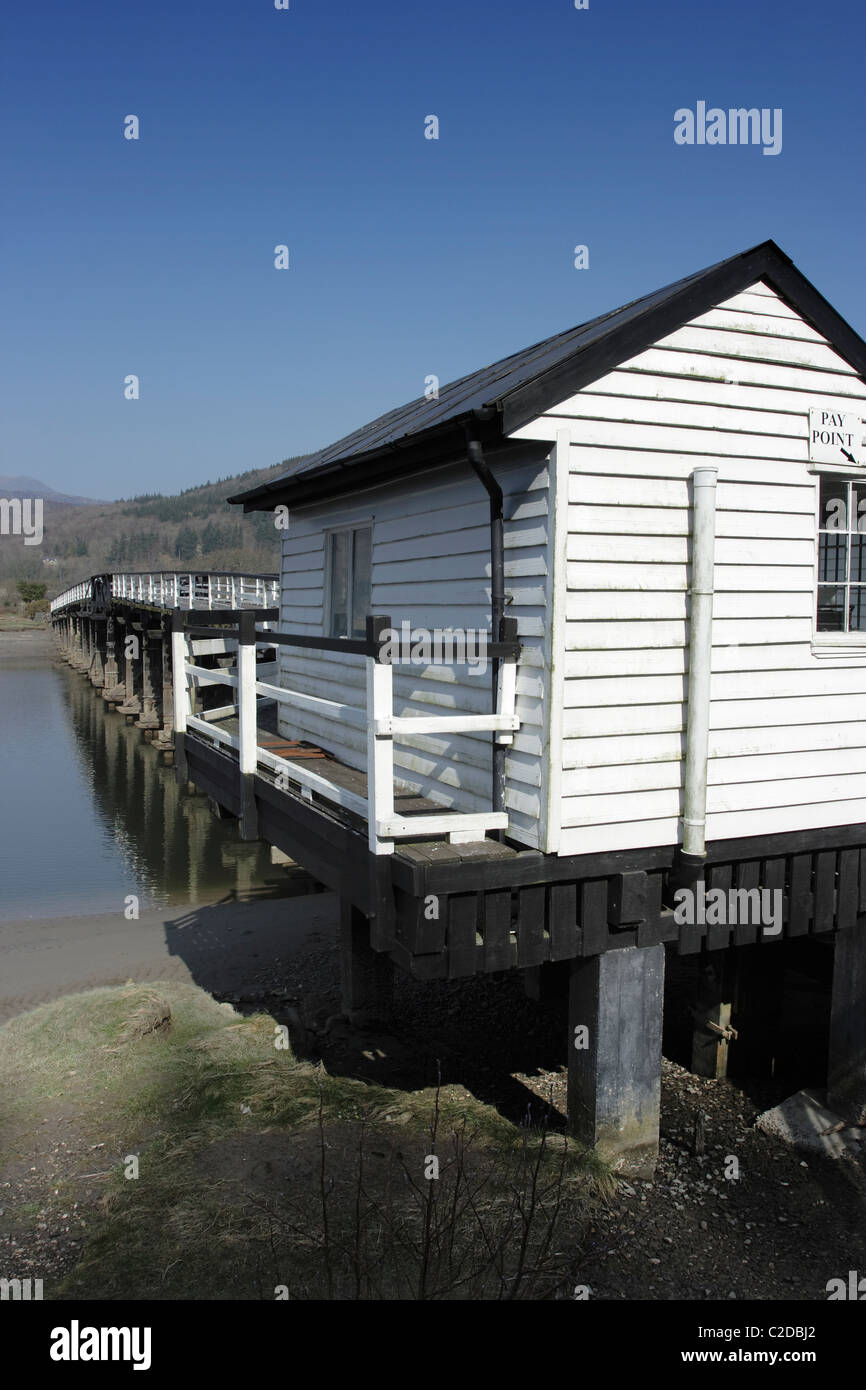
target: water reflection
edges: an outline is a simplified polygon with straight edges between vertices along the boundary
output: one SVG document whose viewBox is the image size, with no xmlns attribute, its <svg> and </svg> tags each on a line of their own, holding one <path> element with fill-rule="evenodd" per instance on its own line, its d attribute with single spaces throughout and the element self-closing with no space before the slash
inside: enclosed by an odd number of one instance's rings
<svg viewBox="0 0 866 1390">
<path fill-rule="evenodd" d="M 204 796 L 179 792 L 172 769 L 134 726 L 104 704 L 87 681 L 45 652 L 34 649 L 11 657 L 4 651 L 0 668 L 0 767 L 2 771 L 2 824 L 0 828 L 0 920 L 50 917 L 122 910 L 125 897 L 135 893 L 143 910 L 176 902 L 206 903 L 233 893 L 243 896 L 267 885 L 285 885 L 285 874 L 270 865 L 268 846 L 239 842 L 236 821 L 215 819 Z"/>
</svg>

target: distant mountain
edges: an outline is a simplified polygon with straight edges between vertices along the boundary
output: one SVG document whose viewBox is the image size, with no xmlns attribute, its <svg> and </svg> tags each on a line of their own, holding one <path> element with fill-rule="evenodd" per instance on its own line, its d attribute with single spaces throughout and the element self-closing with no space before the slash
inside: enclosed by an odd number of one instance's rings
<svg viewBox="0 0 866 1390">
<path fill-rule="evenodd" d="M 0 497 L 44 498 L 44 533 L 41 545 L 27 545 L 23 536 L 0 534 L 0 606 L 14 594 L 15 580 L 26 579 L 48 582 L 49 597 L 90 575 L 116 570 L 126 572 L 179 569 L 277 573 L 279 568 L 280 532 L 275 528 L 273 513 L 257 512 L 245 515 L 239 507 L 227 505 L 226 498 L 285 473 L 300 458 L 289 458 L 278 464 L 195 486 L 173 495 L 154 493 L 108 502 L 64 496 L 29 476 L 0 476 Z"/>
<path fill-rule="evenodd" d="M 57 506 L 79 506 L 102 505 L 101 500 L 60 493 L 41 481 L 28 476 L 0 476 L 0 496 L 8 498 L 42 498 L 44 502 Z"/>
</svg>

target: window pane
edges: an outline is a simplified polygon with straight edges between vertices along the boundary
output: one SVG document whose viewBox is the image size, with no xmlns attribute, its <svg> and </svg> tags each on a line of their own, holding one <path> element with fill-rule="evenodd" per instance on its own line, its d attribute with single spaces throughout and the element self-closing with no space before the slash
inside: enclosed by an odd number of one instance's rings
<svg viewBox="0 0 866 1390">
<path fill-rule="evenodd" d="M 820 498 L 819 529 L 827 529 L 832 531 L 849 530 L 847 513 L 848 481 L 823 474 L 820 479 Z"/>
<path fill-rule="evenodd" d="M 852 583 L 861 583 L 866 582 L 866 535 L 855 534 L 851 538 L 851 570 L 850 579 Z"/>
<path fill-rule="evenodd" d="M 353 582 L 352 605 L 352 635 L 356 637 L 364 637 L 366 628 L 366 619 L 371 609 L 371 530 L 366 528 L 356 530 L 353 534 Z"/>
<path fill-rule="evenodd" d="M 845 582 L 847 573 L 848 537 L 841 532 L 823 532 L 819 534 L 818 578 L 820 583 Z"/>
<path fill-rule="evenodd" d="M 845 588 L 819 585 L 818 592 L 817 627 L 818 631 L 845 631 Z"/>
<path fill-rule="evenodd" d="M 348 569 L 350 532 L 337 532 L 330 536 L 330 619 L 328 632 L 331 637 L 348 636 Z"/>
<path fill-rule="evenodd" d="M 866 586 L 862 587 L 852 587 L 850 591 L 849 610 L 850 615 L 848 628 L 852 631 L 866 631 Z"/>
<path fill-rule="evenodd" d="M 851 511 L 852 511 L 851 530 L 858 532 L 862 535 L 866 535 L 866 483 L 853 484 Z"/>
</svg>

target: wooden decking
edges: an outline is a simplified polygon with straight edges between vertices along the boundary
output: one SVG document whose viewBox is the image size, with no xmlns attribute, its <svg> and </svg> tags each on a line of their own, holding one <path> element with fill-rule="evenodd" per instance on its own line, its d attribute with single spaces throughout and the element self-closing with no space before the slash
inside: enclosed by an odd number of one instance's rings
<svg viewBox="0 0 866 1390">
<path fill-rule="evenodd" d="M 367 773 L 349 766 L 312 743 L 287 740 L 277 729 L 277 713 L 275 705 L 268 705 L 259 710 L 257 740 L 260 747 L 300 767 L 311 770 L 335 786 L 366 800 L 368 792 Z M 419 835 L 418 840 L 402 840 L 398 852 L 405 854 L 411 849 L 410 859 L 429 863 L 489 860 L 515 856 L 517 851 L 490 838 L 464 844 L 449 844 L 446 831 L 436 836 Z M 394 789 L 394 813 L 410 818 L 414 815 L 448 815 L 447 809 L 427 798 Z M 306 789 L 298 782 L 296 790 L 286 791 L 286 795 L 302 796 L 308 802 L 321 807 L 356 829 L 364 824 L 363 818 Z M 215 728 L 236 737 L 240 731 L 238 717 L 234 715 L 209 721 Z M 275 783 L 276 775 L 260 762 L 257 774 Z M 436 851 L 434 856 L 415 853 L 420 843 Z M 188 737 L 205 739 L 196 730 Z M 234 751 L 223 746 L 223 751 L 236 758 Z"/>
</svg>

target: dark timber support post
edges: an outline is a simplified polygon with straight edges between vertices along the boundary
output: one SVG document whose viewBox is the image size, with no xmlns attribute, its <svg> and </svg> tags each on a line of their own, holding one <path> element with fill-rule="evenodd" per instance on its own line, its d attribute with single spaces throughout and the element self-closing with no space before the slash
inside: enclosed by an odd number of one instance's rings
<svg viewBox="0 0 866 1390">
<path fill-rule="evenodd" d="M 737 1048 L 738 1069 L 767 1079 L 775 1075 L 784 997 L 785 969 L 785 942 L 780 939 L 732 949 L 736 977 L 733 1021 L 739 1032 Z"/>
<path fill-rule="evenodd" d="M 90 657 L 88 642 L 89 635 L 88 630 L 88 621 L 86 617 L 80 616 L 78 620 L 78 658 L 76 664 L 77 669 L 82 672 L 88 669 Z"/>
<path fill-rule="evenodd" d="M 159 720 L 156 707 L 156 695 L 153 678 L 153 646 L 151 638 L 159 634 L 148 630 L 146 618 L 141 635 L 142 695 L 142 711 L 136 723 L 138 727 L 146 731 L 153 731 L 159 727 Z"/>
<path fill-rule="evenodd" d="M 73 664 L 76 670 L 80 670 L 84 669 L 86 663 L 85 650 L 85 620 L 81 615 L 77 615 L 75 622 L 75 640 L 73 652 Z"/>
<path fill-rule="evenodd" d="M 845 1118 L 856 1122 L 866 1119 L 866 919 L 861 917 L 858 922 L 835 935 L 831 1007 L 828 1069 L 828 1106 Z"/>
<path fill-rule="evenodd" d="M 91 684 L 97 689 L 102 689 L 105 683 L 104 672 L 105 644 L 105 621 L 101 620 L 92 620 L 93 644 L 93 653 L 89 673 Z"/>
<path fill-rule="evenodd" d="M 125 698 L 118 708 L 118 712 L 127 716 L 138 715 L 141 707 L 137 692 L 135 669 L 136 661 L 141 661 L 142 653 L 142 632 L 133 630 L 136 625 L 129 618 L 125 624 L 123 641 Z"/>
<path fill-rule="evenodd" d="M 731 951 L 709 951 L 699 961 L 699 977 L 696 1001 L 693 1013 L 694 1025 L 692 1048 L 691 1071 L 700 1076 L 717 1079 L 727 1076 L 728 1055 L 734 998 L 734 973 Z"/>
<path fill-rule="evenodd" d="M 109 615 L 106 621 L 106 655 L 104 671 L 103 698 L 107 700 L 118 698 L 119 674 L 116 656 L 116 626 L 115 619 Z"/>
<path fill-rule="evenodd" d="M 370 924 L 365 914 L 345 898 L 341 898 L 340 951 L 342 1010 L 352 1022 L 363 1024 L 387 1021 L 392 1011 L 393 999 L 394 965 L 388 956 L 373 950 L 370 943 Z"/>
<path fill-rule="evenodd" d="M 76 669 L 80 669 L 83 657 L 81 632 L 82 624 L 82 619 L 76 615 L 72 619 L 72 636 L 70 656 L 70 664 Z"/>
<path fill-rule="evenodd" d="M 534 1002 L 547 1005 L 557 999 L 563 998 L 568 988 L 569 968 L 569 961 L 551 961 L 521 970 L 525 996 Z"/>
<path fill-rule="evenodd" d="M 658 1155 L 660 1112 L 661 1054 L 665 948 L 660 945 L 622 948 L 572 962 L 569 998 L 568 1125 L 579 1142 L 598 1151 L 619 1172 L 651 1177 Z"/>
</svg>

